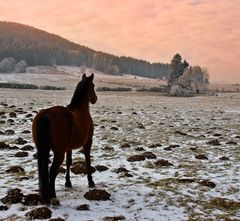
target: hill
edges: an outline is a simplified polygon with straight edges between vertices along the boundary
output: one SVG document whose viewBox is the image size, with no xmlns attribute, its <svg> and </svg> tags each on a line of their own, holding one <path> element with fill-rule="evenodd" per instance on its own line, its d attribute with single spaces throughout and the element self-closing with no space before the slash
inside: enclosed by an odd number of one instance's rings
<svg viewBox="0 0 240 221">
<path fill-rule="evenodd" d="M 103 72 L 116 75 L 125 74 L 130 74 L 154 78 L 160 78 L 167 77 L 168 64 L 158 63 L 151 63 L 146 61 L 123 56 L 117 56 L 94 50 L 67 40 L 57 35 L 48 33 L 48 32 L 37 29 L 33 27 L 17 23 L 9 22 L 0 22 L 0 59 L 7 57 L 13 57 L 16 61 L 25 60 L 30 66 L 43 65 L 62 65 L 81 66 L 92 67 Z"/>
</svg>

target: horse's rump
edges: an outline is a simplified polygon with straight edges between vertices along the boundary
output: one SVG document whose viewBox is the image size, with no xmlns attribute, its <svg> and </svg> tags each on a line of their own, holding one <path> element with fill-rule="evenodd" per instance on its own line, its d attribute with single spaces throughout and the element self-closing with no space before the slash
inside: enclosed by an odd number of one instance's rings
<svg viewBox="0 0 240 221">
<path fill-rule="evenodd" d="M 35 141 L 35 135 L 34 131 L 36 131 L 37 127 L 36 121 L 37 122 L 39 121 L 38 120 L 44 116 L 48 116 L 47 117 L 49 121 L 49 133 L 51 144 L 51 148 L 54 149 L 57 147 L 60 148 L 64 148 L 60 151 L 65 151 L 65 149 L 67 145 L 71 135 L 72 125 L 73 118 L 71 113 L 67 108 L 59 106 L 54 107 L 43 110 L 37 114 L 33 122 L 33 136 Z"/>
</svg>

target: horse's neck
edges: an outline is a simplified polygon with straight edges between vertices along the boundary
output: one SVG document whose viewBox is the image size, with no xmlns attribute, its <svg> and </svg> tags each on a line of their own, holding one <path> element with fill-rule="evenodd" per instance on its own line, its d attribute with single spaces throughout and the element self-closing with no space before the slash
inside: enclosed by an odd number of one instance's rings
<svg viewBox="0 0 240 221">
<path fill-rule="evenodd" d="M 87 101 L 82 101 L 79 105 L 73 108 L 72 109 L 70 104 L 68 107 L 72 112 L 73 112 L 77 114 L 85 114 L 90 115 L 89 104 L 89 102 Z"/>
</svg>

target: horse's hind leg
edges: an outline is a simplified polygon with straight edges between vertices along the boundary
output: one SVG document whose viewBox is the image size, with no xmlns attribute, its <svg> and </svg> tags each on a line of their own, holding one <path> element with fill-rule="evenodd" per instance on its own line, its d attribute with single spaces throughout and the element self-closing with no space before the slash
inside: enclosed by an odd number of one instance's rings
<svg viewBox="0 0 240 221">
<path fill-rule="evenodd" d="M 91 173 L 91 164 L 90 153 L 92 144 L 92 140 L 89 140 L 87 144 L 85 145 L 84 146 L 84 152 L 86 163 L 87 175 L 89 187 L 91 188 L 95 187 L 95 183 L 93 181 Z"/>
<path fill-rule="evenodd" d="M 54 157 L 53 162 L 50 169 L 50 183 L 51 197 L 55 198 L 56 196 L 55 186 L 55 182 L 57 175 L 59 171 L 59 168 L 62 163 L 64 159 L 64 152 L 59 154 L 54 152 Z"/>
<path fill-rule="evenodd" d="M 72 187 L 72 184 L 70 180 L 70 168 L 72 164 L 72 151 L 68 151 L 66 155 L 67 155 L 67 157 L 66 161 L 67 165 L 66 178 L 65 187 L 70 188 Z"/>
</svg>

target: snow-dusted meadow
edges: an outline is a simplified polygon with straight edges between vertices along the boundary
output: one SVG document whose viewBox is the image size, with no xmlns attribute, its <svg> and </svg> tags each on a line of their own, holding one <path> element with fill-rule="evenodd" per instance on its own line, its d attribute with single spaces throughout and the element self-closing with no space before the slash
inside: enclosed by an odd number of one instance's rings
<svg viewBox="0 0 240 221">
<path fill-rule="evenodd" d="M 133 92 L 129 93 L 106 93 L 102 92 L 98 94 L 98 102 L 90 108 L 95 124 L 95 131 L 92 149 L 92 166 L 106 166 L 107 170 L 101 172 L 97 170 L 93 175 L 97 189 L 105 190 L 111 194 L 110 200 L 104 201 L 90 201 L 84 198 L 84 194 L 89 191 L 86 175 L 71 173 L 73 188 L 69 189 L 64 188 L 65 178 L 63 173 L 59 174 L 56 181 L 56 192 L 61 205 L 49 207 L 52 212 L 51 218 L 60 218 L 71 221 L 86 220 L 182 220 L 240 220 L 240 99 L 239 95 L 212 97 L 177 98 Z M 16 148 L 2 148 L 0 156 L 0 198 L 4 197 L 9 189 L 17 188 L 21 189 L 23 194 L 37 193 L 38 186 L 37 167 L 36 160 L 33 156 L 37 150 L 27 150 L 28 156 L 24 157 L 16 157 L 16 152 L 22 152 L 21 148 L 27 145 L 34 146 L 31 136 L 31 121 L 38 110 L 56 105 L 67 105 L 71 98 L 74 89 L 73 85 L 77 83 L 76 77 L 63 75 L 69 82 L 69 89 L 65 91 L 22 90 L 0 89 L 0 141 Z M 0 220 L 27 220 L 25 214 L 35 208 L 43 206 L 26 206 L 21 203 L 7 205 L 8 209 L 0 211 Z M 73 152 L 73 162 L 83 161 L 84 157 L 78 149 Z M 5 171 L 14 166 L 21 166 L 25 172 L 14 174 Z M 48 80 L 50 85 L 55 83 L 59 86 L 63 78 Z M 83 211 L 76 208 L 85 204 L 89 205 L 89 210 Z M 16 140 L 21 137 L 28 143 L 18 145 Z M 0 202 L 0 206 L 5 205 Z"/>
</svg>

